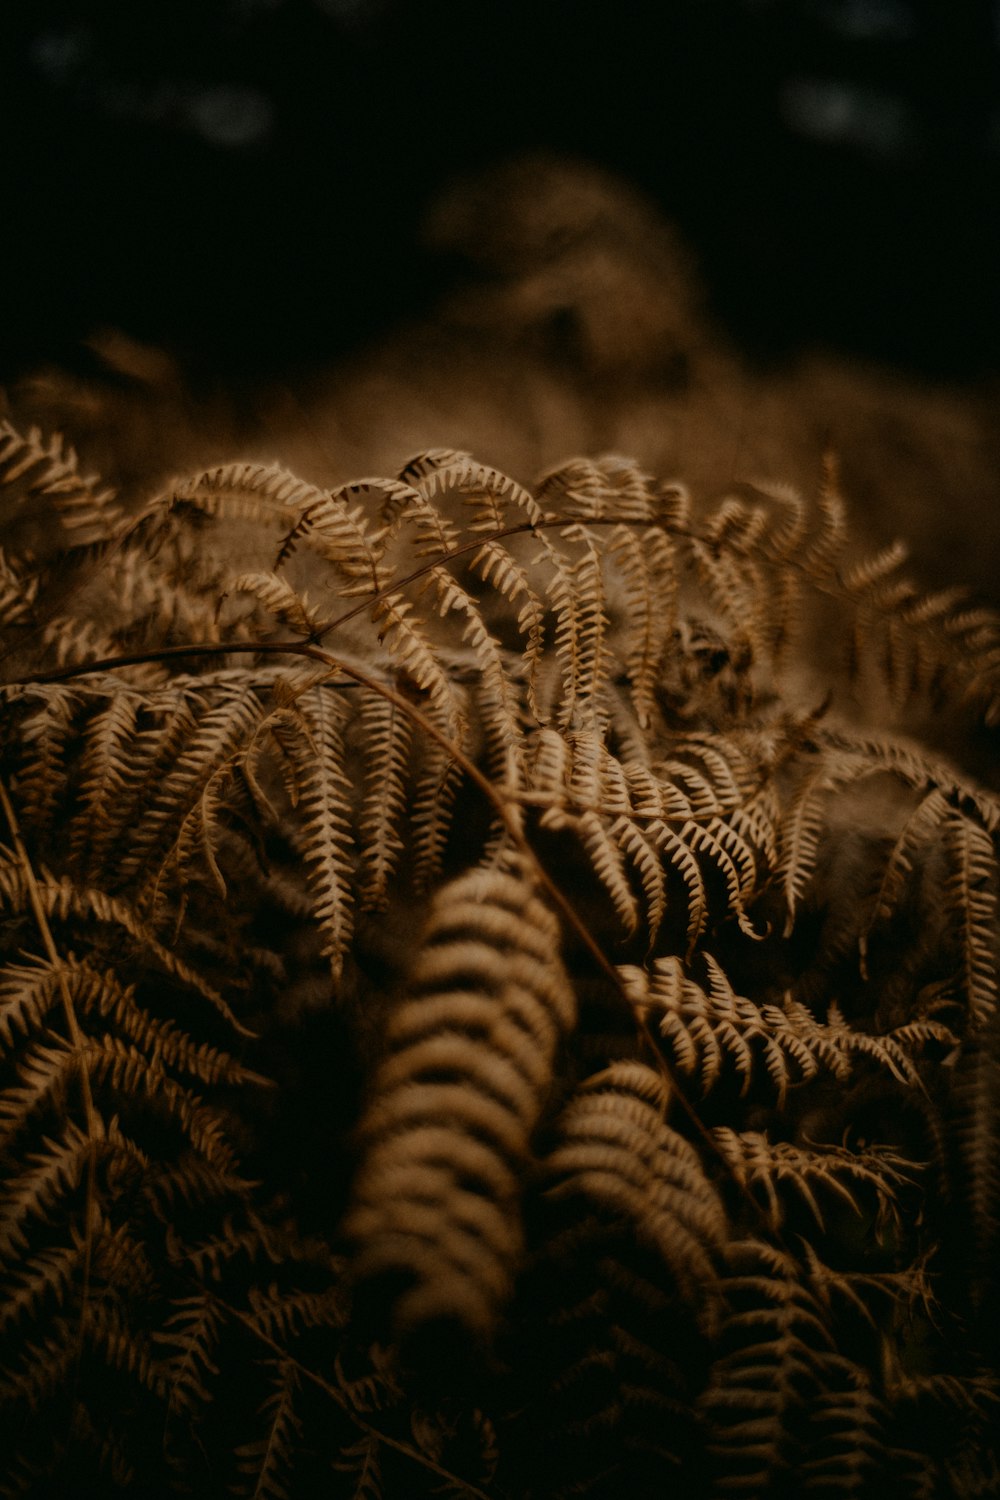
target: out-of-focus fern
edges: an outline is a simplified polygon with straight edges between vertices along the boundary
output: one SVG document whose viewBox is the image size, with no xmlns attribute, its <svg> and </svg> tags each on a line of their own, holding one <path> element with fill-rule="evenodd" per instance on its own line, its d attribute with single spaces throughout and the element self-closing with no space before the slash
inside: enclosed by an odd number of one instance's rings
<svg viewBox="0 0 1000 1500">
<path fill-rule="evenodd" d="M 135 510 L 82 477 L 62 444 L 0 428 L 2 691 L 0 861 L 0 1410 L 6 1494 L 407 1495 L 661 1494 L 682 1468 L 685 1493 L 987 1494 L 995 1471 L 997 1178 L 997 799 L 918 743 L 850 723 L 852 704 L 873 690 L 903 713 L 998 718 L 1000 621 L 903 580 L 898 551 L 858 560 L 832 470 L 815 503 L 746 488 L 705 509 L 621 459 L 572 460 L 529 488 L 459 452 L 420 453 L 398 475 L 321 490 L 276 467 L 239 463 L 201 472 Z"/>
</svg>

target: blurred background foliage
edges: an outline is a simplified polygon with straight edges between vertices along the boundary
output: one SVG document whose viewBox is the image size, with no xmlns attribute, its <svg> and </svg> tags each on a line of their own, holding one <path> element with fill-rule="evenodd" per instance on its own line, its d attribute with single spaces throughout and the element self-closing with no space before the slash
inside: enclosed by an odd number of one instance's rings
<svg viewBox="0 0 1000 1500">
<path fill-rule="evenodd" d="M 0 116 L 4 145 L 3 277 L 7 293 L 0 378 L 9 380 L 41 359 L 78 360 L 80 341 L 107 326 L 225 372 L 260 373 L 338 358 L 426 308 L 468 267 L 426 240 L 426 213 L 448 181 L 529 148 L 582 157 L 638 186 L 678 226 L 700 262 L 716 317 L 751 359 L 768 362 L 816 342 L 944 377 L 995 369 L 1000 308 L 1000 6 L 980 0 L 673 0 L 661 6 L 582 0 L 204 0 L 5 0 L 0 58 Z"/>
</svg>

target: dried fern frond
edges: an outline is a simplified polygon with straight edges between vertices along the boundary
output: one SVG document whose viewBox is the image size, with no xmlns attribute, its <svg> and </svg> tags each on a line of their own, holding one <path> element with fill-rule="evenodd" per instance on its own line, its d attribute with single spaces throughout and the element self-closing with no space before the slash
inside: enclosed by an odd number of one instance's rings
<svg viewBox="0 0 1000 1500">
<path fill-rule="evenodd" d="M 131 1473 L 136 1451 L 123 1430 L 107 1450 L 99 1435 L 117 1431 L 114 1403 L 133 1418 L 137 1442 L 168 1395 L 168 1375 L 151 1333 L 177 1288 L 155 1199 L 161 1173 L 178 1171 L 181 1192 L 187 1180 L 206 1223 L 214 1215 L 246 1213 L 252 1186 L 239 1173 L 220 1092 L 265 1082 L 214 1041 L 219 1025 L 234 1020 L 226 1002 L 176 956 L 155 941 L 126 903 L 33 870 L 9 797 L 3 792 L 12 846 L 6 854 L 5 903 L 32 913 L 34 935 L 19 957 L 6 953 L 0 973 L 0 1136 L 2 1141 L 4 1230 L 0 1252 L 0 1288 L 3 1380 L 0 1384 L 0 1429 L 37 1448 L 75 1368 L 84 1377 L 73 1426 L 98 1447 L 97 1463 Z M 179 1003 L 186 994 L 209 1022 L 208 1036 L 192 1033 L 161 1010 L 164 983 Z M 66 1454 L 71 1432 L 51 1433 L 42 1472 L 53 1473 Z M 105 933 L 116 925 L 125 941 L 108 944 Z"/>
<path fill-rule="evenodd" d="M 670 1097 L 661 1077 L 645 1064 L 617 1063 L 584 1081 L 555 1123 L 559 1141 L 545 1161 L 546 1193 L 551 1200 L 571 1199 L 584 1213 L 627 1223 L 629 1236 L 650 1247 L 664 1264 L 688 1307 L 703 1302 L 710 1316 L 714 1259 L 728 1235 L 724 1211 L 694 1148 L 665 1122 Z"/>
<path fill-rule="evenodd" d="M 403 1333 L 438 1321 L 453 1322 L 477 1338 L 489 1337 L 510 1294 L 522 1247 L 518 1208 L 519 1179 L 551 1085 L 559 1039 L 573 1023 L 574 1001 L 558 957 L 558 924 L 535 892 L 529 871 L 516 863 L 506 868 L 476 870 L 443 887 L 433 904 L 406 991 L 388 1024 L 388 1056 L 377 1072 L 361 1129 L 363 1158 L 345 1228 L 355 1247 L 354 1274 L 359 1282 L 388 1286 L 393 1324 Z"/>
<path fill-rule="evenodd" d="M 717 1127 L 712 1135 L 737 1179 L 765 1203 L 768 1222 L 772 1230 L 779 1230 L 787 1217 L 782 1202 L 785 1192 L 792 1191 L 809 1210 L 821 1232 L 825 1228 L 822 1201 L 827 1195 L 861 1216 L 863 1200 L 874 1199 L 880 1228 L 889 1228 L 901 1213 L 897 1190 L 916 1166 L 887 1147 L 870 1146 L 862 1150 L 830 1146 L 807 1148 L 785 1141 L 773 1142 L 759 1132 L 746 1131 L 738 1133 L 727 1127 Z"/>
<path fill-rule="evenodd" d="M 112 491 L 93 476 L 85 477 L 79 471 L 77 456 L 58 436 L 45 440 L 37 427 L 22 435 L 8 420 L 0 420 L 0 490 L 3 494 L 3 510 L 14 507 L 14 515 L 5 514 L 5 526 L 18 525 L 28 532 L 33 549 L 43 539 L 54 515 L 67 534 L 66 541 L 75 547 L 112 538 L 124 518 Z"/>
<path fill-rule="evenodd" d="M 554 1123 L 554 1145 L 543 1161 L 533 1219 L 537 1240 L 515 1338 L 530 1393 L 517 1433 L 526 1450 L 524 1484 L 529 1494 L 651 1492 L 680 1468 L 696 1470 L 704 1434 L 692 1407 L 709 1361 L 707 1353 L 719 1310 L 717 1277 L 728 1225 L 722 1204 L 695 1150 L 667 1120 L 671 1094 L 661 1075 L 644 1063 L 618 1061 L 578 1085 Z"/>
<path fill-rule="evenodd" d="M 710 1427 L 709 1447 L 716 1464 L 715 1482 L 719 1490 L 764 1493 L 777 1478 L 802 1461 L 808 1450 L 809 1418 L 821 1393 L 825 1394 L 840 1363 L 823 1304 L 794 1258 L 769 1246 L 752 1242 L 733 1242 L 727 1250 L 730 1272 L 724 1285 L 732 1307 L 721 1334 L 720 1349 L 701 1403 Z"/>
</svg>

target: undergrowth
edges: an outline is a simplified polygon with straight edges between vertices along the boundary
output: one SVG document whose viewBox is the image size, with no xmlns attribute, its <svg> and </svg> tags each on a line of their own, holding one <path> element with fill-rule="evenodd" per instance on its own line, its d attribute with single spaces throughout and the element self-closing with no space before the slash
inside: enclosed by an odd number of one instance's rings
<svg viewBox="0 0 1000 1500">
<path fill-rule="evenodd" d="M 858 560 L 832 468 L 814 501 L 743 487 L 707 509 L 620 459 L 573 460 L 526 487 L 459 452 L 425 452 L 399 474 L 320 491 L 275 466 L 227 465 L 175 483 L 139 510 L 81 474 L 68 448 L 6 425 L 0 430 L 2 687 L 0 1062 L 0 1411 L 6 1496 L 519 1496 L 892 1494 L 920 1500 L 996 1494 L 998 1239 L 997 798 L 922 743 L 863 725 L 859 703 L 919 724 L 994 724 L 1000 715 L 1000 621 L 958 593 L 924 595 L 902 575 L 899 548 Z"/>
</svg>

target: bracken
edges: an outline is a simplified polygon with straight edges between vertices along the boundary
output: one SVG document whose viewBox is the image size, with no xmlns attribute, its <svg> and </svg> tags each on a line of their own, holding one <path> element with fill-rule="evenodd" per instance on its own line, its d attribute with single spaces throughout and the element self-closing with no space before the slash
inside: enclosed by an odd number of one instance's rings
<svg viewBox="0 0 1000 1500">
<path fill-rule="evenodd" d="M 0 1415 L 7 1495 L 400 1495 L 549 1496 L 827 1492 L 941 1497 L 996 1493 L 998 1101 L 996 798 L 934 753 L 849 716 L 863 695 L 955 723 L 1000 718 L 1000 620 L 953 593 L 926 596 L 900 574 L 900 549 L 857 560 L 832 465 L 815 503 L 744 487 L 707 511 L 622 459 L 572 460 L 528 487 L 460 452 L 424 452 L 399 473 L 322 491 L 273 466 L 230 464 L 177 483 L 139 510 L 80 474 L 69 448 L 0 427 L 2 691 L 0 1061 Z"/>
</svg>

